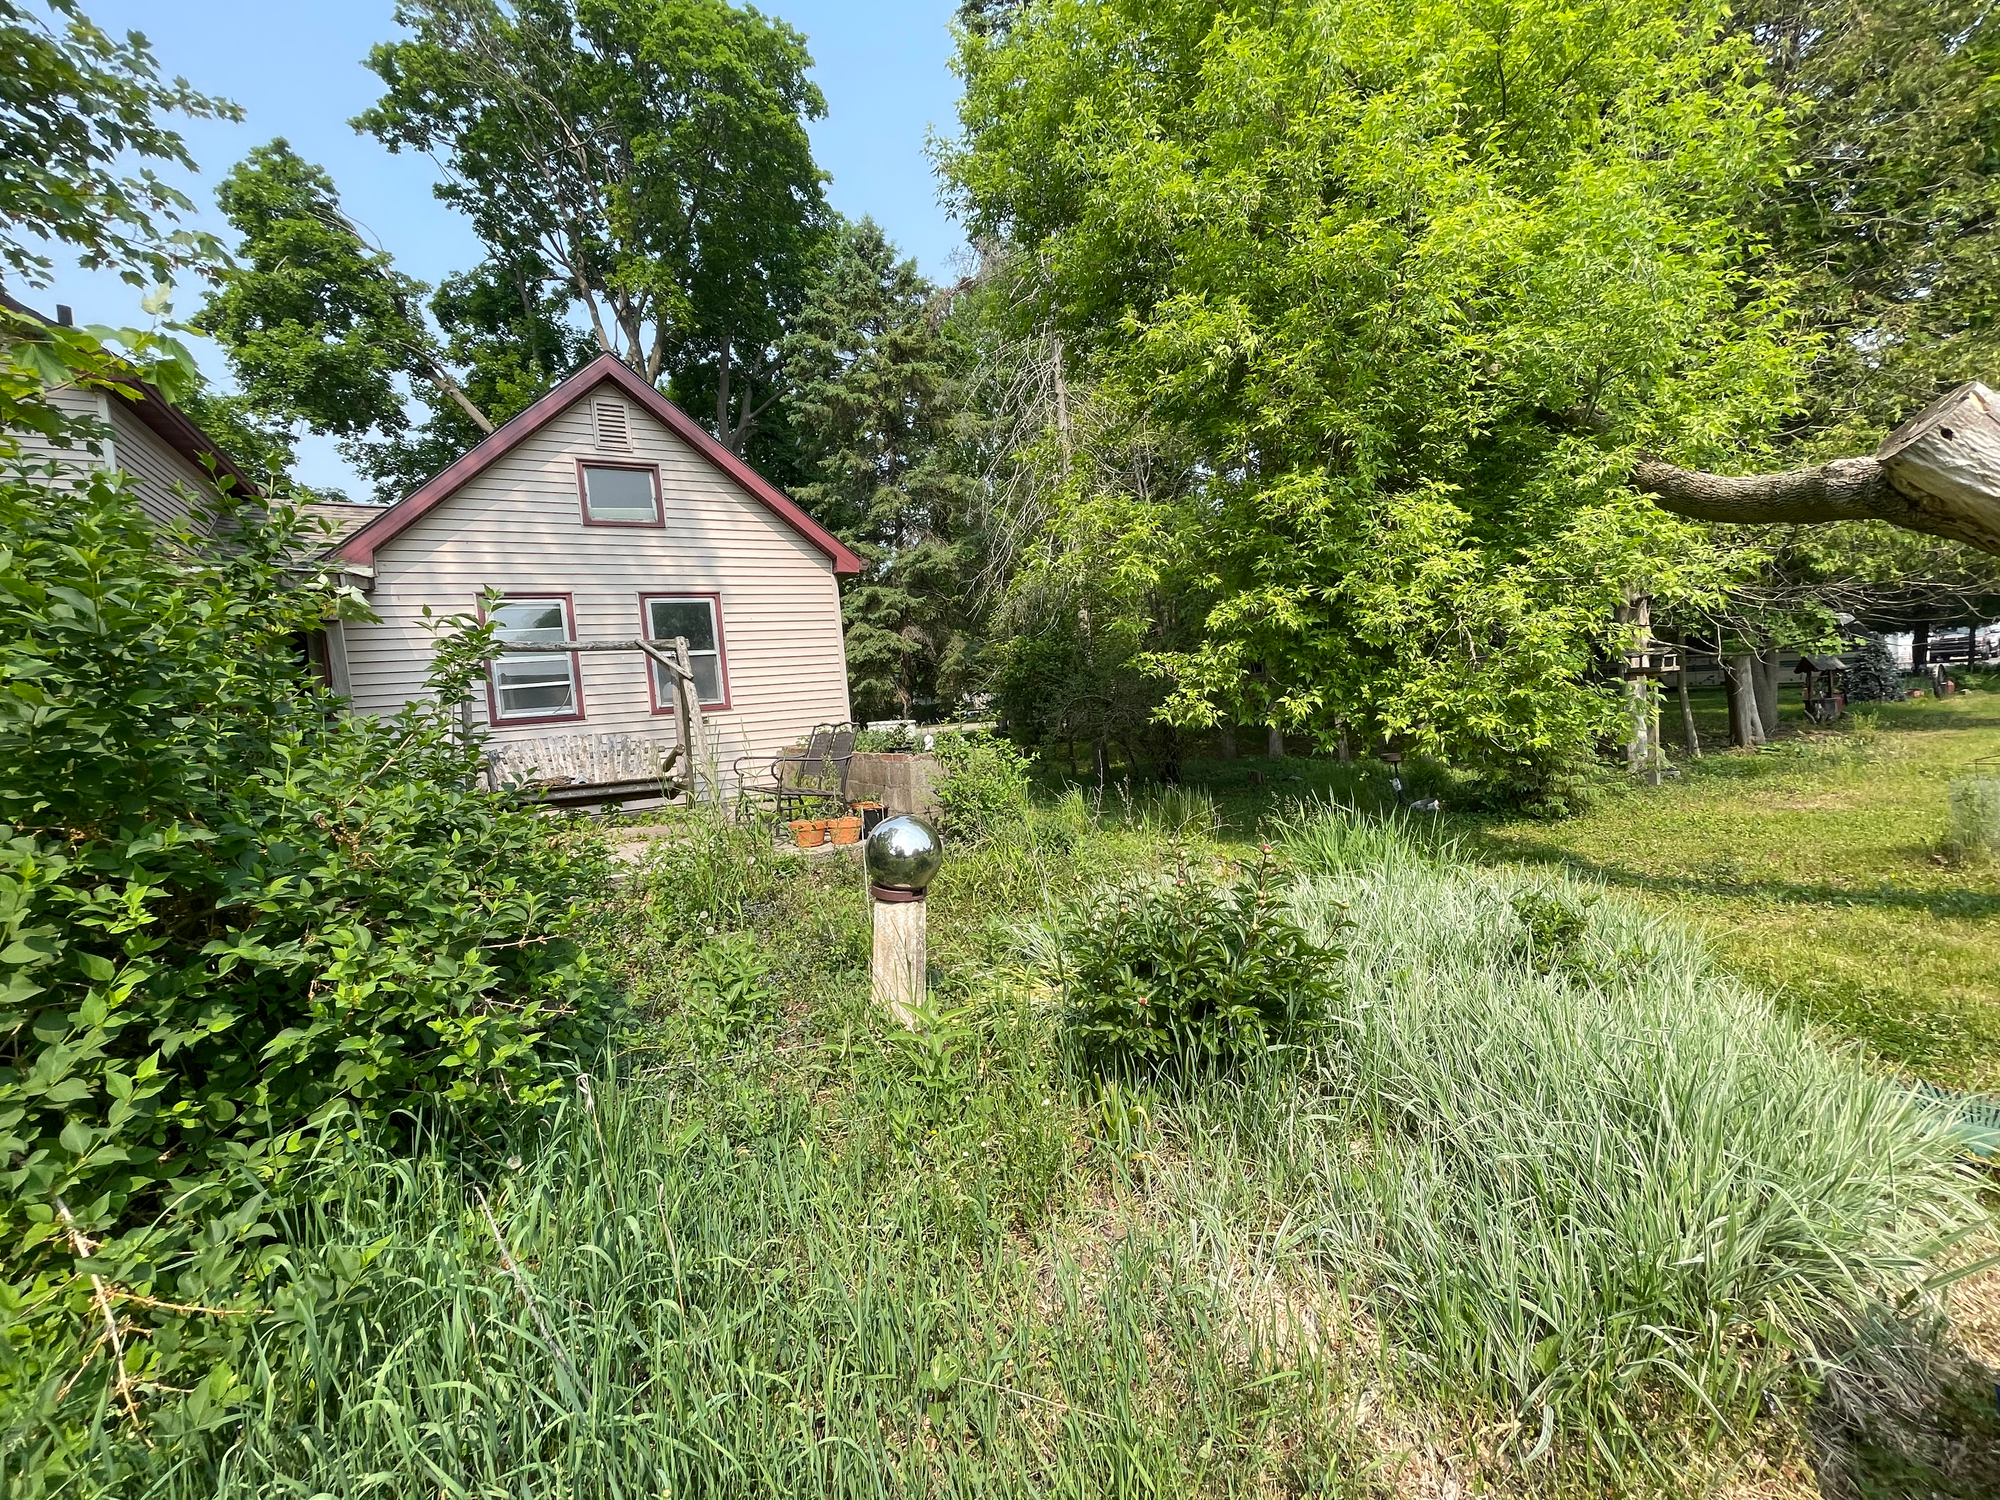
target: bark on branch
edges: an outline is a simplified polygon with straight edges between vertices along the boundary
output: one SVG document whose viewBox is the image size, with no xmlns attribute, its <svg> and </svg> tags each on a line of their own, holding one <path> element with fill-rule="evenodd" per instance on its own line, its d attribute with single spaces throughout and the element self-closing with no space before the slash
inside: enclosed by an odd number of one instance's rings
<svg viewBox="0 0 2000 1500">
<path fill-rule="evenodd" d="M 1635 465 L 1630 482 L 1669 512 L 1695 519 L 1743 524 L 1814 523 L 1876 518 L 1904 528 L 1963 542 L 2000 556 L 2000 396 L 1974 381 L 1939 398 L 1884 440 L 1873 457 L 1840 459 L 1815 468 L 1776 474 L 1733 477 L 1688 470 L 1647 455 Z"/>
</svg>

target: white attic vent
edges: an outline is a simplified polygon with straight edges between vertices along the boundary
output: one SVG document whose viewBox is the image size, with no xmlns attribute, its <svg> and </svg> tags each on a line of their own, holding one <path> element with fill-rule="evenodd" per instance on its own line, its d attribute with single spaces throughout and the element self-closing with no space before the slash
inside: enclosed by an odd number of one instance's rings
<svg viewBox="0 0 2000 1500">
<path fill-rule="evenodd" d="M 605 451 L 631 452 L 631 439 L 628 410 L 623 403 L 615 401 L 598 401 L 594 403 L 595 441 L 597 449 Z"/>
</svg>

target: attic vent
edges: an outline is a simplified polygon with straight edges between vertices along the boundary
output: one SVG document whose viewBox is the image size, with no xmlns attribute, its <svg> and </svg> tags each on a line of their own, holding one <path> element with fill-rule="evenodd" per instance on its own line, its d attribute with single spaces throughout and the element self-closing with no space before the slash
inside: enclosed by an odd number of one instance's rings
<svg viewBox="0 0 2000 1500">
<path fill-rule="evenodd" d="M 622 403 L 611 401 L 594 402 L 596 448 L 601 450 L 627 452 L 631 450 L 631 441 L 628 411 Z"/>
</svg>

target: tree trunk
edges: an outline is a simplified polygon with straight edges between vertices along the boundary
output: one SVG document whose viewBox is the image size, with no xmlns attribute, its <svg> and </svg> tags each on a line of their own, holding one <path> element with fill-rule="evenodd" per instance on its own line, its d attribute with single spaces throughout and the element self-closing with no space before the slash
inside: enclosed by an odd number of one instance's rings
<svg viewBox="0 0 2000 1500">
<path fill-rule="evenodd" d="M 1277 725 L 1270 725 L 1267 732 L 1267 754 L 1270 758 L 1281 759 L 1286 757 L 1286 750 L 1283 732 Z"/>
<path fill-rule="evenodd" d="M 1759 719 L 1766 739 L 1774 737 L 1780 725 L 1780 715 L 1778 698 L 1779 680 L 1779 653 L 1773 648 L 1757 654 L 1753 671 L 1753 679 Z"/>
<path fill-rule="evenodd" d="M 1238 753 L 1235 725 L 1225 723 L 1220 728 L 1220 739 L 1219 750 L 1220 758 L 1227 760 L 1237 759 Z"/>
<path fill-rule="evenodd" d="M 1766 737 L 1758 711 L 1754 681 L 1755 659 L 1747 654 L 1730 656 L 1727 667 L 1731 712 L 1731 740 L 1739 748 L 1751 748 L 1765 742 Z"/>
<path fill-rule="evenodd" d="M 1929 635 L 1930 627 L 1927 622 L 1919 622 L 1912 627 L 1911 637 L 1912 666 L 1913 672 L 1924 672 L 1929 666 Z"/>
<path fill-rule="evenodd" d="M 1689 693 L 1688 672 L 1683 654 L 1683 666 L 1677 674 L 1677 693 L 1682 719 L 1685 746 L 1690 758 L 1697 760 L 1701 758 L 1702 753 Z"/>
<path fill-rule="evenodd" d="M 1903 528 L 1961 541 L 2000 556 L 2000 397 L 1979 382 L 1969 382 L 1939 398 L 1882 441 L 1873 457 L 1838 459 L 1816 468 L 1777 474 L 1731 477 L 1684 469 L 1649 455 L 1635 463 L 1630 482 L 1670 512 L 1695 519 L 1743 524 L 1808 523 L 1877 518 Z"/>
<path fill-rule="evenodd" d="M 1352 764 L 1352 748 L 1348 728 L 1343 720 L 1339 726 L 1337 746 L 1338 762 L 1343 765 Z"/>
</svg>

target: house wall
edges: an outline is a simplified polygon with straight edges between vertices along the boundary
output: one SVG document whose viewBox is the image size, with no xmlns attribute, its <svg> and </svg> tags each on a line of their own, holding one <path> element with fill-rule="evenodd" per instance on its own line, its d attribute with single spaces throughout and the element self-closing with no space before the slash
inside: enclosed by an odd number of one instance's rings
<svg viewBox="0 0 2000 1500">
<path fill-rule="evenodd" d="M 100 439 L 100 453 L 94 454 L 82 446 L 63 448 L 36 433 L 16 434 L 24 458 L 34 462 L 58 458 L 83 468 L 113 467 L 126 472 L 141 510 L 156 523 L 165 523 L 190 513 L 191 504 L 175 490 L 178 485 L 196 494 L 211 494 L 213 489 L 212 479 L 148 429 L 124 402 L 99 391 L 65 389 L 49 393 L 50 403 L 71 416 L 94 417 L 111 429 L 109 441 Z"/>
<path fill-rule="evenodd" d="M 844 721 L 849 713 L 839 594 L 829 559 L 763 505 L 735 486 L 670 430 L 609 387 L 599 385 L 376 550 L 370 603 L 382 623 L 346 622 L 342 634 L 348 686 L 354 710 L 386 716 L 422 693 L 433 647 L 421 619 L 426 605 L 439 617 L 472 613 L 486 587 L 517 593 L 569 593 L 578 639 L 630 639 L 643 634 L 640 595 L 678 592 L 719 594 L 730 707 L 708 712 L 725 778 L 739 755 L 771 756 L 821 723 Z M 490 728 L 498 742 L 589 734 L 630 734 L 673 742 L 673 716 L 654 712 L 645 658 L 635 652 L 586 654 L 579 659 L 583 721 Z M 662 529 L 585 526 L 579 504 L 577 459 L 658 462 L 666 526 Z M 611 399 L 626 408 L 630 450 L 598 450 L 593 405 Z M 484 691 L 475 698 L 475 717 L 486 719 Z"/>
</svg>

